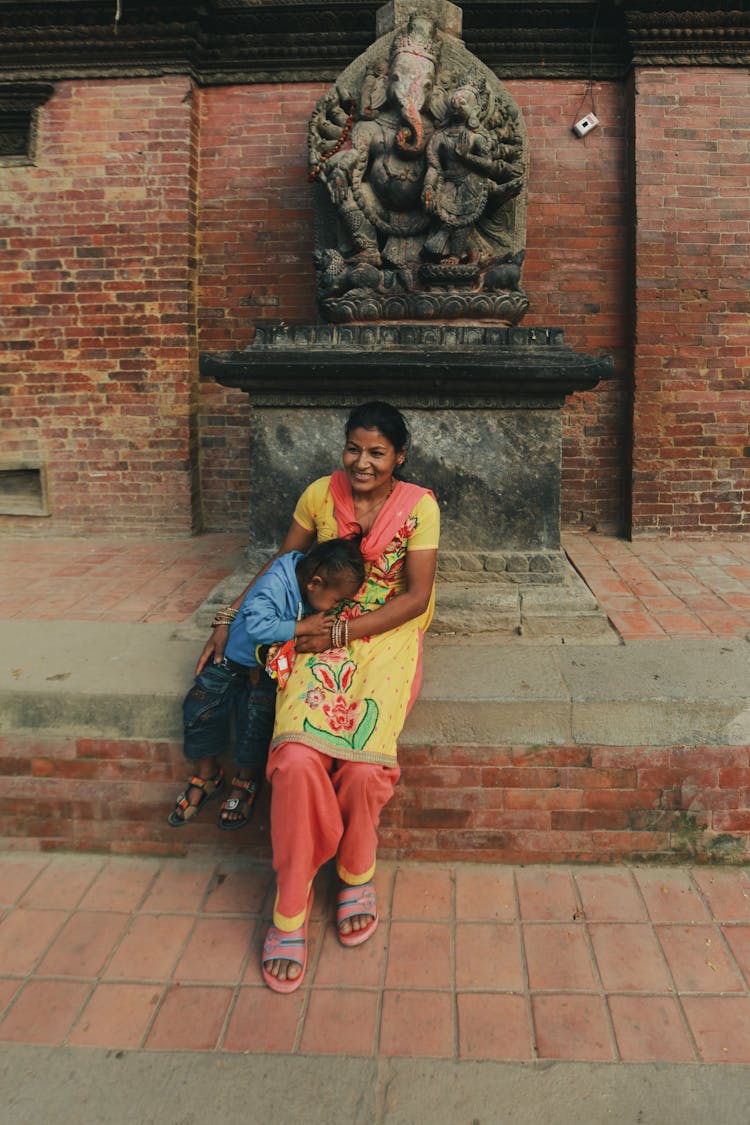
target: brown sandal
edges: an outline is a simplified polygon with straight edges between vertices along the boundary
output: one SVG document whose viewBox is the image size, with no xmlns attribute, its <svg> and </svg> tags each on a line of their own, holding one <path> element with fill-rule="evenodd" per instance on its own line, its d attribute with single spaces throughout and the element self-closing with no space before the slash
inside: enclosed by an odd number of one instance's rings
<svg viewBox="0 0 750 1125">
<path fill-rule="evenodd" d="M 222 786 L 223 778 L 223 771 L 220 767 L 212 778 L 205 779 L 195 776 L 189 778 L 185 791 L 179 795 L 175 807 L 168 816 L 168 823 L 173 827 L 181 827 L 197 814 L 202 805 L 219 791 Z M 196 788 L 202 791 L 199 800 L 194 804 L 189 801 L 189 792 L 191 788 Z"/>
<path fill-rule="evenodd" d="M 230 831 L 241 829 L 248 824 L 252 816 L 253 809 L 261 787 L 260 780 L 233 777 L 230 788 L 243 790 L 247 794 L 243 797 L 231 796 L 224 800 L 219 811 L 218 825 L 221 830 Z M 229 820 L 224 814 L 239 812 L 239 817 Z"/>
</svg>

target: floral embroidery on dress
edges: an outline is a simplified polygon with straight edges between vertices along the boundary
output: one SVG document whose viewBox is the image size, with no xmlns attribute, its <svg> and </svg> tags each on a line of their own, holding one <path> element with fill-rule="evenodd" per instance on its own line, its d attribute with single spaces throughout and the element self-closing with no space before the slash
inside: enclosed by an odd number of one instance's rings
<svg viewBox="0 0 750 1125">
<path fill-rule="evenodd" d="M 345 649 L 331 651 L 320 656 L 311 656 L 306 663 L 315 682 L 309 683 L 303 698 L 313 712 L 322 712 L 321 719 L 327 726 L 318 725 L 306 717 L 303 726 L 305 731 L 323 736 L 328 743 L 349 749 L 362 750 L 375 729 L 379 713 L 378 705 L 374 699 L 350 699 L 346 697 L 352 685 L 357 668 Z"/>
<path fill-rule="evenodd" d="M 419 524 L 416 516 L 409 516 L 380 555 L 370 565 L 363 589 L 363 593 L 359 595 L 365 607 L 370 609 L 384 604 L 398 592 L 405 563 L 408 542 Z"/>
</svg>

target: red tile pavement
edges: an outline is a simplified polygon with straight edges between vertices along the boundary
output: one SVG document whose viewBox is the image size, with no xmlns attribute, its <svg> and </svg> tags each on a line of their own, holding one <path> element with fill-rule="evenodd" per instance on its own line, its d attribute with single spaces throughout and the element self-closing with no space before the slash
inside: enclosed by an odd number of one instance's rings
<svg viewBox="0 0 750 1125">
<path fill-rule="evenodd" d="M 694 1054 L 689 1035 L 677 1001 L 672 997 L 629 995 L 614 995 L 609 998 L 609 1007 L 614 1029 L 617 1047 L 622 1060 L 630 1062 L 648 1062 L 657 1059 L 666 1062 L 693 1062 Z"/>
<path fill-rule="evenodd" d="M 460 1058 L 477 1059 L 530 1060 L 533 1056 L 533 1050 L 527 1001 L 523 995 L 507 993 L 467 993 L 460 993 L 457 998 L 458 1014 L 458 1053 Z"/>
<path fill-rule="evenodd" d="M 750 543 L 747 539 L 697 539 L 643 538 L 630 542 L 611 536 L 587 533 L 567 532 L 563 536 L 563 546 L 571 561 L 591 589 L 623 640 L 704 637 L 744 637 L 750 630 Z"/>
<path fill-rule="evenodd" d="M 50 977 L 96 978 L 101 973 L 124 934 L 129 920 L 128 915 L 123 913 L 115 914 L 79 911 L 72 913 L 37 968 L 40 975 Z"/>
<path fill-rule="evenodd" d="M 245 987 L 239 991 L 224 1038 L 222 1048 L 227 1051 L 292 1054 L 297 1048 L 302 1015 L 307 1003 L 307 994 L 301 991 L 288 995 L 276 994 L 265 988 Z"/>
<path fill-rule="evenodd" d="M 524 921 L 570 921 L 574 916 L 578 907 L 573 883 L 569 872 L 565 869 L 534 868 L 518 869 L 517 882 L 521 916 Z"/>
<path fill-rule="evenodd" d="M 316 883 L 316 916 L 310 927 L 308 971 L 301 990 L 288 997 L 270 993 L 259 972 L 261 945 L 273 899 L 273 876 L 269 864 L 216 858 L 183 867 L 171 859 L 96 858 L 99 872 L 91 888 L 77 899 L 82 857 L 8 857 L 15 869 L 15 900 L 0 916 L 0 1041 L 97 1046 L 112 1049 L 161 1049 L 514 1060 L 555 1059 L 750 1063 L 750 886 L 750 872 L 745 868 L 525 866 L 384 864 L 377 871 L 381 924 L 371 940 L 358 949 L 339 945 L 332 921 L 335 890 L 334 872 L 326 868 Z M 139 892 L 122 911 L 88 909 L 96 884 L 108 888 L 131 878 L 137 865 Z M 40 901 L 27 902 L 30 886 L 51 887 L 53 873 L 73 893 L 66 908 L 46 909 Z M 435 918 L 424 912 L 429 896 L 436 895 Z"/>
<path fill-rule="evenodd" d="M 722 933 L 737 963 L 740 967 L 744 975 L 746 983 L 750 987 L 750 925 L 727 925 L 722 927 Z"/>
<path fill-rule="evenodd" d="M 615 1049 L 603 997 L 595 995 L 564 993 L 533 995 L 532 1000 L 532 1010 L 536 1033 L 536 1046 L 539 1058 L 594 1061 L 611 1060 L 615 1057 Z"/>
<path fill-rule="evenodd" d="M 5 538 L 0 546 L 0 618 L 39 620 L 93 620 L 166 623 L 182 621 L 191 615 L 220 580 L 233 572 L 243 559 L 244 536 L 211 534 L 185 539 L 155 540 L 125 539 L 48 539 Z"/>
<path fill-rule="evenodd" d="M 213 1050 L 217 1045 L 233 996 L 233 988 L 203 987 L 199 986 L 183 987 L 177 984 L 168 990 L 159 1008 L 145 1044 L 147 1048 L 178 1050 Z"/>
<path fill-rule="evenodd" d="M 240 535 L 207 534 L 184 539 L 150 540 L 119 538 L 65 539 L 5 538 L 0 545 L 0 619 L 178 622 L 190 617 L 216 584 L 241 564 L 245 539 Z M 645 538 L 630 542 L 610 535 L 565 531 L 563 547 L 624 640 L 705 637 L 742 637 L 750 631 L 750 543 L 745 539 L 697 539 Z"/>
<path fill-rule="evenodd" d="M 711 925 L 686 926 L 678 924 L 668 927 L 660 925 L 656 931 L 677 989 L 685 993 L 736 993 L 745 991 L 742 975 L 730 951 L 726 947 L 719 929 Z"/>
<path fill-rule="evenodd" d="M 724 1062 L 747 1063 L 750 1052 L 750 1007 L 747 997 L 691 996 L 684 999 L 683 1006 L 701 1058 L 706 1062 Z"/>
<path fill-rule="evenodd" d="M 407 991 L 389 990 L 384 993 L 380 1032 L 380 1054 L 388 1056 L 429 1057 L 445 1058 L 454 1056 L 455 1050 L 453 1035 L 453 998 L 448 991 Z"/>
<path fill-rule="evenodd" d="M 135 1048 L 140 1045 L 152 1019 L 161 995 L 161 988 L 150 985 L 123 983 L 103 983 L 96 988 L 78 1019 L 69 1037 L 69 1043 L 73 1045 L 100 1046 L 108 1045 L 113 1048 Z"/>
<path fill-rule="evenodd" d="M 18 1042 L 51 1045 L 59 1044 L 67 1035 L 90 992 L 91 984 L 80 981 L 64 981 L 44 979 L 32 979 L 22 987 L 5 1018 L 0 1023 L 0 1040 L 8 1042 Z"/>
<path fill-rule="evenodd" d="M 83 858 L 79 863 L 61 863 L 53 861 L 33 882 L 21 899 L 21 905 L 44 907 L 48 909 L 65 908 L 70 909 L 76 906 L 97 877 L 101 868 L 102 860 Z"/>
</svg>

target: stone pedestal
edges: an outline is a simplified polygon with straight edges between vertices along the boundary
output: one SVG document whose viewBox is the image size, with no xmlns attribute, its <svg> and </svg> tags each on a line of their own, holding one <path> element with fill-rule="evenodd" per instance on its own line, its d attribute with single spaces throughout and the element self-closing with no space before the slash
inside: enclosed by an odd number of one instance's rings
<svg viewBox="0 0 750 1125">
<path fill-rule="evenodd" d="M 346 417 L 355 404 L 381 398 L 404 410 L 413 433 L 406 476 L 432 488 L 441 507 L 440 593 L 435 624 L 437 631 L 555 633 L 577 616 L 577 633 L 599 635 L 606 624 L 593 598 L 569 566 L 560 546 L 561 407 L 567 393 L 591 388 L 610 372 L 610 361 L 577 355 L 564 345 L 560 330 L 493 327 L 412 325 L 288 326 L 260 325 L 253 345 L 243 351 L 202 356 L 202 372 L 249 393 L 252 407 L 249 438 L 251 479 L 248 556 L 250 569 L 259 567 L 277 548 L 287 528 L 297 498 L 307 483 L 339 467 Z"/>
</svg>

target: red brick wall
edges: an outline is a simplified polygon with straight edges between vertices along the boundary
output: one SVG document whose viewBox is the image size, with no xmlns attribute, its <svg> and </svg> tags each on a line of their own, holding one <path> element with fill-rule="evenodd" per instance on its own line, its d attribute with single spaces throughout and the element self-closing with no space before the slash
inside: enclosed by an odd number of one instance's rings
<svg viewBox="0 0 750 1125">
<path fill-rule="evenodd" d="M 637 197 L 637 304 L 635 366 L 633 512 L 633 533 L 734 532 L 750 528 L 750 444 L 748 436 L 748 377 L 750 373 L 750 304 L 747 286 L 750 249 L 750 101 L 746 70 L 686 69 L 642 70 L 637 75 L 635 162 Z"/>
<path fill-rule="evenodd" d="M 402 778 L 381 822 L 379 854 L 384 857 L 445 861 L 534 863 L 669 860 L 747 862 L 750 839 L 750 746 L 597 747 L 465 746 L 413 747 L 401 749 Z M 12 735 L 0 736 L 0 844 L 5 847 L 90 850 L 132 853 L 182 854 L 224 849 L 269 856 L 268 789 L 264 791 L 250 829 L 237 837 L 217 830 L 215 803 L 184 829 L 172 830 L 165 821 L 186 774 L 180 745 L 167 741 Z"/>
<path fill-rule="evenodd" d="M 195 137 L 190 82 L 182 77 L 153 80 L 61 82 L 42 111 L 37 166 L 0 169 L 3 221 L 4 340 L 7 350 L 0 374 L 0 467 L 14 461 L 40 461 L 48 466 L 51 516 L 47 519 L 0 515 L 0 528 L 17 533 L 188 532 L 191 526 L 196 368 L 192 300 L 195 224 Z"/>
<path fill-rule="evenodd" d="M 566 343 L 577 352 L 615 357 L 615 377 L 591 392 L 570 396 L 564 409 L 561 515 L 564 525 L 622 531 L 629 443 L 630 341 L 630 191 L 626 169 L 626 87 L 619 83 L 595 84 L 593 93 L 600 126 L 584 138 L 576 138 L 570 126 L 592 106 L 588 100 L 581 108 L 582 85 L 581 81 L 511 81 L 506 84 L 524 116 L 529 137 L 530 160 L 526 258 L 523 283 L 531 304 L 523 325 L 562 326 Z"/>
<path fill-rule="evenodd" d="M 201 96 L 201 165 L 199 187 L 200 254 L 198 319 L 201 351 L 240 350 L 251 342 L 255 320 L 270 317 L 308 322 L 315 320 L 311 186 L 307 179 L 307 125 L 311 110 L 325 86 L 302 84 L 294 86 L 255 86 L 206 89 Z M 210 380 L 201 381 L 201 459 L 204 520 L 207 530 L 246 530 L 248 517 L 247 395 L 223 388 Z"/>
</svg>

